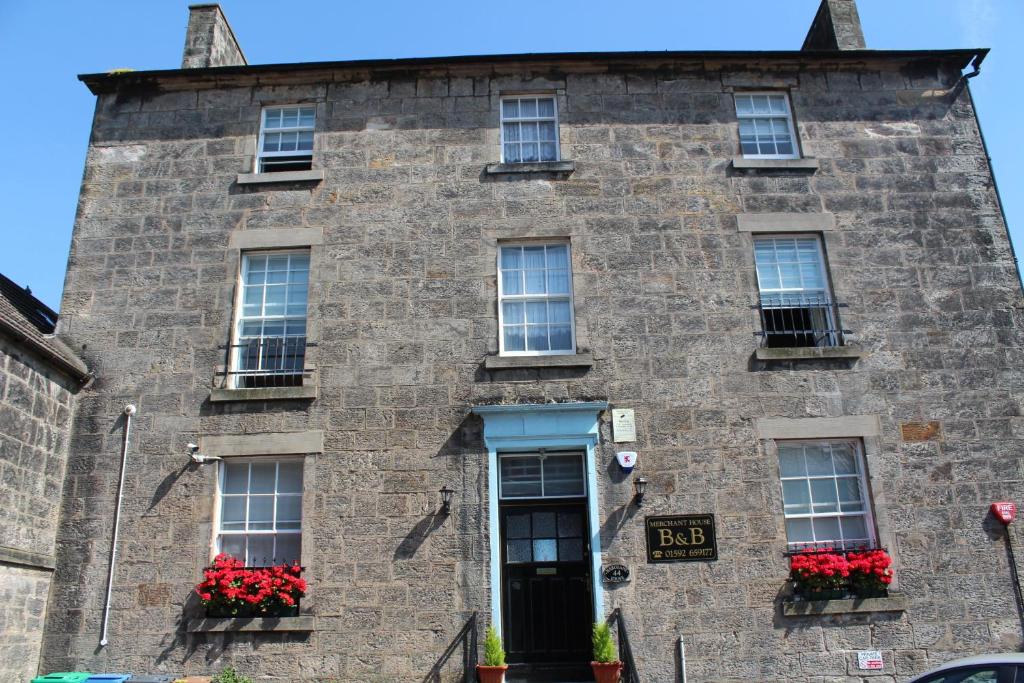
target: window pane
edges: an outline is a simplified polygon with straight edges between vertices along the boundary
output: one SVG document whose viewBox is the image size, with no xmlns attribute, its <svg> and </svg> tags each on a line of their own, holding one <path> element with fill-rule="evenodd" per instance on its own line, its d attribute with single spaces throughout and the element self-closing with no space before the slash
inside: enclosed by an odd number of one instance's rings
<svg viewBox="0 0 1024 683">
<path fill-rule="evenodd" d="M 285 493 L 302 493 L 302 480 L 303 466 L 301 462 L 295 461 L 290 462 L 280 462 L 279 467 L 278 492 Z"/>
<path fill-rule="evenodd" d="M 513 143 L 504 145 L 504 161 L 510 163 L 517 163 L 521 161 L 521 157 L 520 148 L 518 144 Z"/>
<path fill-rule="evenodd" d="M 555 126 L 554 122 L 540 122 L 538 125 L 538 139 L 542 141 L 553 141 L 556 139 L 555 132 Z"/>
<path fill-rule="evenodd" d="M 564 269 L 568 268 L 568 247 L 564 245 L 547 246 L 546 253 L 546 266 L 550 269 Z"/>
<path fill-rule="evenodd" d="M 523 271 L 519 270 L 502 270 L 502 295 L 517 295 L 523 293 L 522 275 Z"/>
<path fill-rule="evenodd" d="M 855 507 L 849 508 L 855 510 L 859 510 L 862 498 L 860 483 L 857 477 L 843 477 L 837 479 L 838 493 L 840 501 L 856 503 Z"/>
<path fill-rule="evenodd" d="M 543 98 L 538 100 L 538 115 L 542 117 L 554 117 L 555 113 L 555 106 L 553 98 Z"/>
<path fill-rule="evenodd" d="M 813 509 L 815 513 L 832 512 L 838 512 L 838 502 L 834 478 L 827 479 L 814 479 L 810 480 L 813 505 Z"/>
<path fill-rule="evenodd" d="M 302 500 L 300 496 L 295 495 L 291 496 L 278 496 L 277 503 L 276 521 L 278 529 L 300 529 Z"/>
<path fill-rule="evenodd" d="M 526 294 L 542 294 L 546 293 L 545 271 L 541 270 L 525 270 L 526 290 Z"/>
<path fill-rule="evenodd" d="M 503 123 L 504 142 L 508 143 L 520 141 L 520 128 L 518 123 Z"/>
<path fill-rule="evenodd" d="M 529 326 L 527 329 L 527 350 L 532 351 L 545 351 L 550 350 L 547 330 L 547 326 Z"/>
<path fill-rule="evenodd" d="M 545 537 L 552 538 L 556 536 L 556 513 L 552 512 L 534 512 L 532 518 L 532 537 L 537 538 Z"/>
<path fill-rule="evenodd" d="M 502 101 L 503 107 L 503 116 L 506 118 L 517 118 L 519 114 L 518 100 L 512 99 L 507 99 Z"/>
<path fill-rule="evenodd" d="M 840 540 L 839 519 L 834 517 L 820 518 L 821 517 L 812 519 L 812 525 L 814 530 L 815 540 L 819 542 L 826 541 L 836 541 Z"/>
<path fill-rule="evenodd" d="M 806 460 L 809 475 L 813 476 L 832 475 L 833 469 L 831 456 L 826 446 L 808 445 L 805 449 Z"/>
<path fill-rule="evenodd" d="M 532 545 L 531 540 L 509 540 L 506 545 L 507 562 L 512 563 L 523 563 L 532 561 L 532 555 L 531 551 Z"/>
<path fill-rule="evenodd" d="M 523 514 L 508 514 L 505 519 L 506 523 L 506 537 L 510 539 L 529 538 L 531 534 L 530 516 L 527 512 Z"/>
<path fill-rule="evenodd" d="M 226 496 L 222 499 L 221 522 L 221 528 L 224 530 L 244 530 L 245 526 L 245 516 L 246 498 L 243 496 Z"/>
<path fill-rule="evenodd" d="M 276 544 L 274 564 L 295 563 L 301 561 L 301 534 L 278 534 L 276 537 Z"/>
<path fill-rule="evenodd" d="M 549 329 L 549 338 L 550 350 L 572 350 L 572 340 L 571 327 L 567 326 L 551 326 Z"/>
<path fill-rule="evenodd" d="M 537 115 L 537 99 L 521 99 L 519 102 L 520 106 L 520 110 L 519 114 L 521 118 L 535 118 Z"/>
<path fill-rule="evenodd" d="M 251 496 L 249 499 L 249 530 L 273 530 L 273 517 L 274 497 L 267 495 L 265 496 Z"/>
<path fill-rule="evenodd" d="M 542 142 L 540 145 L 540 161 L 554 161 L 558 159 L 556 143 L 552 142 Z"/>
<path fill-rule="evenodd" d="M 248 463 L 229 463 L 224 463 L 225 473 L 223 488 L 223 493 L 245 493 L 248 488 L 248 473 L 249 467 Z"/>
<path fill-rule="evenodd" d="M 583 545 L 581 539 L 560 539 L 558 542 L 558 560 L 562 562 L 582 561 L 583 553 Z"/>
<path fill-rule="evenodd" d="M 803 455 L 803 449 L 799 447 L 795 448 L 788 446 L 779 445 L 779 452 L 781 477 L 806 476 L 806 471 Z"/>
<path fill-rule="evenodd" d="M 553 539 L 535 539 L 533 542 L 533 548 L 534 562 L 552 562 L 557 561 L 557 542 Z"/>
<path fill-rule="evenodd" d="M 220 548 L 220 552 L 226 553 L 244 562 L 246 558 L 245 553 L 245 536 L 241 535 L 225 535 L 221 537 Z"/>
<path fill-rule="evenodd" d="M 503 304 L 503 320 L 506 325 L 521 324 L 525 322 L 524 313 L 524 303 L 507 302 Z"/>
<path fill-rule="evenodd" d="M 274 536 L 269 534 L 261 535 L 248 535 L 248 549 L 246 561 L 246 565 L 255 567 L 260 566 L 271 566 L 274 562 Z"/>
<path fill-rule="evenodd" d="M 559 537 L 582 537 L 582 515 L 575 513 L 559 513 L 558 518 L 558 533 Z"/>
<path fill-rule="evenodd" d="M 534 162 L 539 161 L 539 151 L 537 143 L 523 143 L 521 146 L 521 162 Z"/>
<path fill-rule="evenodd" d="M 570 456 L 548 456 L 544 462 L 544 496 L 557 496 L 584 495 L 585 491 L 582 464 L 582 460 L 579 456 L 574 455 Z"/>
<path fill-rule="evenodd" d="M 869 540 L 864 517 L 860 516 L 848 516 L 840 519 L 843 538 L 848 541 Z"/>
<path fill-rule="evenodd" d="M 298 134 L 297 145 L 297 150 L 302 151 L 312 151 L 313 147 L 313 131 L 305 131 Z"/>
<path fill-rule="evenodd" d="M 275 462 L 263 463 L 265 462 L 255 462 L 251 464 L 252 469 L 250 493 L 273 493 L 275 489 L 276 468 L 277 466 Z"/>
<path fill-rule="evenodd" d="M 505 327 L 504 334 L 504 347 L 505 351 L 526 351 L 525 342 L 526 336 L 524 327 Z"/>
<path fill-rule="evenodd" d="M 546 267 L 545 251 L 545 247 L 541 246 L 532 246 L 523 248 L 524 267 L 530 269 L 542 269 Z"/>
<path fill-rule="evenodd" d="M 571 322 L 571 304 L 567 301 L 551 301 L 548 308 L 548 313 L 550 317 L 550 321 L 554 323 L 566 323 Z"/>
<path fill-rule="evenodd" d="M 786 525 L 787 539 L 789 543 L 810 543 L 814 541 L 811 523 L 810 519 L 786 519 Z"/>
<path fill-rule="evenodd" d="M 753 107 L 750 96 L 744 95 L 737 95 L 735 98 L 736 108 L 738 114 L 749 114 L 753 113 Z"/>
<path fill-rule="evenodd" d="M 546 323 L 548 319 L 547 314 L 547 303 L 542 301 L 543 302 L 528 302 L 526 305 L 526 322 L 531 324 L 540 323 Z"/>
<path fill-rule="evenodd" d="M 835 467 L 836 474 L 854 474 L 858 473 L 856 458 L 856 452 L 851 444 L 838 443 L 832 445 L 832 454 Z"/>
<path fill-rule="evenodd" d="M 522 457 L 501 457 L 500 462 L 501 489 L 503 497 L 540 497 L 542 493 L 541 485 L 540 460 L 535 456 L 526 456 Z"/>
<path fill-rule="evenodd" d="M 503 247 L 501 250 L 501 269 L 519 269 L 523 267 L 522 249 L 518 247 Z"/>
<path fill-rule="evenodd" d="M 801 479 L 800 480 L 788 481 L 782 482 L 783 488 L 783 498 L 786 514 L 807 514 L 811 512 L 810 505 L 810 492 L 808 487 L 807 480 Z"/>
</svg>

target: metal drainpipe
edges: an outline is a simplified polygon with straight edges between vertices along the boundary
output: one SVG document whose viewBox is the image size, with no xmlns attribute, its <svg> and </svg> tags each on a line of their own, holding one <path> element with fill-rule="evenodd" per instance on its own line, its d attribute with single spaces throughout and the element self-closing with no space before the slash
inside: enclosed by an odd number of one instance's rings
<svg viewBox="0 0 1024 683">
<path fill-rule="evenodd" d="M 114 517 L 114 524 L 107 583 L 101 638 L 99 643 L 101 647 L 105 647 L 108 643 L 107 635 L 113 583 L 117 554 L 117 544 L 119 528 L 119 520 L 121 508 L 127 456 L 132 418 L 137 412 L 136 405 L 129 404 L 124 407 L 125 425 L 121 456 L 121 464 L 117 492 L 117 500 Z"/>
<path fill-rule="evenodd" d="M 686 654 L 684 640 L 680 634 L 678 643 L 679 647 L 680 667 L 681 683 L 687 683 L 686 662 Z"/>
</svg>

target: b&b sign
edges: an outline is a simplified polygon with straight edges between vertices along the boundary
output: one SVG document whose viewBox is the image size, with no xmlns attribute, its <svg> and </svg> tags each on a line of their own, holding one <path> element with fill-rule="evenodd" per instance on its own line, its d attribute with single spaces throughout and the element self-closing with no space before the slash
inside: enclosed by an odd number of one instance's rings
<svg viewBox="0 0 1024 683">
<path fill-rule="evenodd" d="M 717 560 L 717 550 L 714 515 L 710 514 L 694 515 L 653 516 L 645 518 L 648 563 Z"/>
</svg>

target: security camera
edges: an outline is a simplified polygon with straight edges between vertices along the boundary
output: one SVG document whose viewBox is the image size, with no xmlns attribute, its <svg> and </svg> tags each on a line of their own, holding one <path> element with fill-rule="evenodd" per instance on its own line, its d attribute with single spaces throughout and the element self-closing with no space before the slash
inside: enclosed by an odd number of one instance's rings
<svg viewBox="0 0 1024 683">
<path fill-rule="evenodd" d="M 199 448 L 197 444 L 189 442 L 187 446 L 189 450 L 192 461 L 198 464 L 204 464 L 210 462 L 223 460 L 222 458 L 217 456 L 207 456 L 198 452 Z"/>
</svg>

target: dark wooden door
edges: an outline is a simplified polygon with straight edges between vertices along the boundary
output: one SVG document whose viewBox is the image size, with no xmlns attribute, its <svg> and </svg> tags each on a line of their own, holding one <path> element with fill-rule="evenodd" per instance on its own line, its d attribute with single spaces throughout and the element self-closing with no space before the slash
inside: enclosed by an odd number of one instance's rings
<svg viewBox="0 0 1024 683">
<path fill-rule="evenodd" d="M 585 506 L 581 503 L 566 504 L 508 504 L 502 506 L 501 515 L 503 607 L 503 633 L 509 663 L 585 662 L 590 660 L 590 637 L 593 618 L 590 563 L 589 533 Z"/>
</svg>

